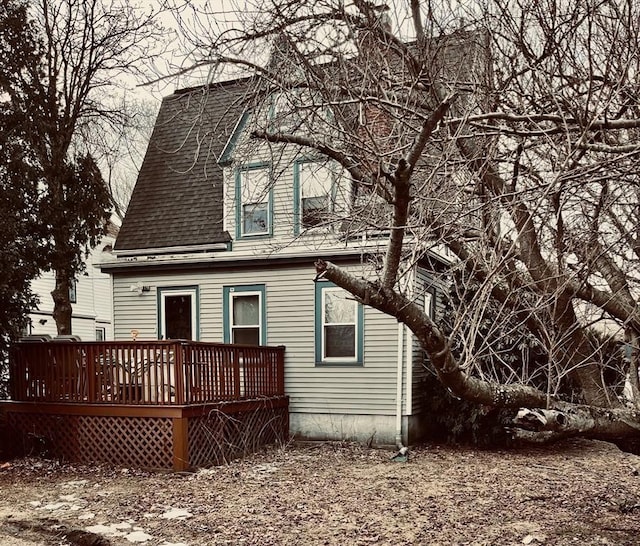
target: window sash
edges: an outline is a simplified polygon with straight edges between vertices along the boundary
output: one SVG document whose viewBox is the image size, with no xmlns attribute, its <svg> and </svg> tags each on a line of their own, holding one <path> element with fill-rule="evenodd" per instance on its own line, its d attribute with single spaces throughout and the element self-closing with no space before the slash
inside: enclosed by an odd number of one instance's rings
<svg viewBox="0 0 640 546">
<path fill-rule="evenodd" d="M 251 235 L 268 233 L 269 227 L 269 222 L 268 203 L 264 202 L 265 203 L 251 203 L 242 205 L 242 218 L 243 234 L 247 235 Z"/>
<path fill-rule="evenodd" d="M 358 303 L 347 299 L 347 292 L 339 288 L 328 287 L 322 289 L 322 320 L 321 350 L 322 361 L 358 361 L 358 334 L 359 330 L 358 317 Z M 351 309 L 337 309 L 338 313 L 328 306 L 345 300 Z M 348 336 L 348 345 L 343 343 L 346 336 Z M 339 294 L 339 299 L 334 297 Z"/>
<path fill-rule="evenodd" d="M 319 225 L 326 219 L 329 209 L 328 205 L 329 201 L 328 196 L 323 196 L 319 197 L 310 197 L 301 199 L 302 209 L 302 227 L 313 227 Z"/>
<path fill-rule="evenodd" d="M 250 167 L 239 171 L 238 180 L 239 187 L 237 195 L 239 212 L 238 216 L 239 226 L 238 232 L 240 236 L 249 235 L 259 235 L 268 234 L 270 229 L 270 192 L 269 169 L 265 167 Z"/>
<path fill-rule="evenodd" d="M 230 338 L 231 343 L 247 345 L 261 345 L 263 324 L 262 319 L 263 308 L 262 293 L 258 291 L 241 291 L 237 292 L 230 292 L 228 315 Z M 250 310 L 249 315 L 241 316 L 241 310 L 235 306 L 243 301 L 247 302 L 250 298 L 255 299 L 257 305 L 254 310 Z"/>
<path fill-rule="evenodd" d="M 312 227 L 316 226 L 322 222 L 330 211 L 331 196 L 333 183 L 332 174 L 326 166 L 312 161 L 302 162 L 298 165 L 299 189 L 299 194 L 301 213 L 300 223 L 302 227 Z"/>
</svg>

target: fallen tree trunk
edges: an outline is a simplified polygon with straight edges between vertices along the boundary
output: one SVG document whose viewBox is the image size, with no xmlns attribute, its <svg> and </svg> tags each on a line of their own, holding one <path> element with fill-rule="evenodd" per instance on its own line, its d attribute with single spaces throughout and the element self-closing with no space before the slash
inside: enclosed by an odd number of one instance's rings
<svg viewBox="0 0 640 546">
<path fill-rule="evenodd" d="M 531 433 L 541 433 L 541 437 L 548 436 L 581 436 L 596 439 L 619 439 L 640 436 L 640 410 L 625 407 L 607 408 L 598 406 L 569 403 L 551 396 L 534 387 L 521 384 L 501 384 L 470 376 L 460 366 L 452 354 L 448 340 L 443 333 L 418 305 L 394 290 L 355 276 L 332 263 L 319 260 L 315 263 L 318 278 L 323 277 L 351 293 L 362 303 L 392 316 L 409 327 L 427 354 L 440 382 L 454 395 L 474 403 L 500 408 L 522 408 L 514 420 L 513 425 Z"/>
<path fill-rule="evenodd" d="M 609 439 L 622 438 L 640 434 L 640 412 L 630 408 L 620 408 L 610 409 L 593 406 L 569 404 L 564 403 L 562 409 L 521 408 L 512 422 L 514 426 L 533 432 L 550 432 L 557 433 L 567 436 L 587 436 L 592 438 Z"/>
</svg>

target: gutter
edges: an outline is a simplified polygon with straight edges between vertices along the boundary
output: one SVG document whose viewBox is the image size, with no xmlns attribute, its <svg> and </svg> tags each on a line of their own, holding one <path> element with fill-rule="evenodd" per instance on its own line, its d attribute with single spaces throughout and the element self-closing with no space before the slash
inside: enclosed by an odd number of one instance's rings
<svg viewBox="0 0 640 546">
<path fill-rule="evenodd" d="M 228 249 L 228 243 L 224 242 L 211 243 L 196 245 L 186 245 L 166 247 L 145 248 L 137 249 L 125 249 L 121 250 L 116 247 L 113 251 L 113 254 L 118 257 L 151 256 L 171 254 L 189 253 L 225 251 Z"/>
<path fill-rule="evenodd" d="M 207 268 L 254 267 L 258 265 L 276 266 L 283 263 L 300 264 L 308 264 L 316 260 L 310 252 L 301 253 L 272 253 L 260 255 L 252 254 L 239 255 L 225 252 L 203 252 L 195 254 L 154 255 L 122 257 L 116 260 L 104 261 L 96 264 L 103 272 L 107 272 L 143 268 L 147 270 L 161 268 L 166 271 L 171 269 L 200 268 Z M 315 254 L 332 261 L 362 260 L 363 252 L 359 249 L 345 249 L 343 250 L 334 250 L 330 252 L 319 250 Z"/>
</svg>

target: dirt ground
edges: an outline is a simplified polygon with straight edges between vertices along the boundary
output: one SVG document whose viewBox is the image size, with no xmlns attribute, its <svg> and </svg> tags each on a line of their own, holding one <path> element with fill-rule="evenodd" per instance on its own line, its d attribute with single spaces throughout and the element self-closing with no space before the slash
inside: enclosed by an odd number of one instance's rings
<svg viewBox="0 0 640 546">
<path fill-rule="evenodd" d="M 272 449 L 220 467 L 189 473 L 152 473 L 129 469 L 72 465 L 34 459 L 14 460 L 0 468 L 0 542 L 1 546 L 70 545 L 97 546 L 143 544 L 150 546 L 253 545 L 523 545 L 640 545 L 640 457 L 621 452 L 614 446 L 605 442 L 571 441 L 548 449 L 530 448 L 511 451 L 480 451 L 472 449 L 431 446 L 415 449 L 407 463 L 390 462 L 391 452 L 344 444 L 293 445 Z"/>
</svg>

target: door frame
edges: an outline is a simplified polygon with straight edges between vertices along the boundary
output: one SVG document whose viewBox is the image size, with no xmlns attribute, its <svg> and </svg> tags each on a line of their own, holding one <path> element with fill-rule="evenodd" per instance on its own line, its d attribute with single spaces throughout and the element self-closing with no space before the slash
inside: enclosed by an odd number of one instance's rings
<svg viewBox="0 0 640 546">
<path fill-rule="evenodd" d="M 166 339 L 165 302 L 167 296 L 191 296 L 191 305 L 192 323 L 191 328 L 192 340 L 198 341 L 200 337 L 199 297 L 199 287 L 193 285 L 189 286 L 179 286 L 157 287 L 157 329 L 158 339 Z"/>
</svg>

